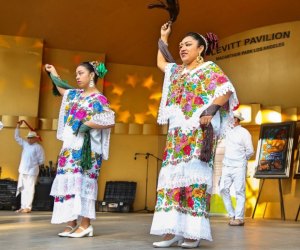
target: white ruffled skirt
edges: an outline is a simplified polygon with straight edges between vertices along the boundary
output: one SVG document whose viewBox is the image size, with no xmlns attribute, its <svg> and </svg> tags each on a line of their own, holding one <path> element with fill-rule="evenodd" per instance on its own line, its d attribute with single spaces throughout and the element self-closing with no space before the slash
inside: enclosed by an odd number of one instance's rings
<svg viewBox="0 0 300 250">
<path fill-rule="evenodd" d="M 92 165 L 91 169 L 87 170 L 83 170 L 81 166 L 81 156 L 82 150 L 76 150 L 67 147 L 62 149 L 59 157 L 57 173 L 52 186 L 50 195 L 54 196 L 54 205 L 51 223 L 57 224 L 75 220 L 81 217 L 86 217 L 92 219 L 96 219 L 95 202 L 97 198 L 98 188 L 98 178 L 102 161 L 102 156 L 94 152 L 91 153 Z"/>
<path fill-rule="evenodd" d="M 150 233 L 156 235 L 172 234 L 182 236 L 186 238 L 198 240 L 199 239 L 212 240 L 210 223 L 209 220 L 209 207 L 212 188 L 212 168 L 208 166 L 208 164 L 197 159 L 192 159 L 187 162 L 181 162 L 175 165 L 168 164 L 162 168 L 159 176 L 157 192 L 157 201 Z"/>
<path fill-rule="evenodd" d="M 51 223 L 56 224 L 64 223 L 78 219 L 81 217 L 86 217 L 92 219 L 96 219 L 95 205 L 95 201 L 97 198 L 97 192 L 98 188 L 97 179 L 91 179 L 87 176 L 83 175 L 80 173 L 77 174 L 69 173 L 62 175 L 57 175 L 53 183 L 50 195 L 54 196 L 54 205 Z"/>
</svg>

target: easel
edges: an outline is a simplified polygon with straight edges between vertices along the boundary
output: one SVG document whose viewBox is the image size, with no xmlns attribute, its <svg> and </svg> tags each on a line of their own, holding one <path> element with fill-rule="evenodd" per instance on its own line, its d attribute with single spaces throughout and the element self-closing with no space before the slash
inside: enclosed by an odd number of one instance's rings
<svg viewBox="0 0 300 250">
<path fill-rule="evenodd" d="M 300 203 L 299 206 L 295 220 L 296 221 L 298 221 L 298 217 L 300 212 Z"/>
<path fill-rule="evenodd" d="M 278 178 L 279 187 L 280 201 L 281 215 L 281 219 L 285 220 L 285 214 L 284 203 L 283 199 L 282 186 L 281 180 L 282 179 Z M 262 190 L 265 180 L 265 178 L 263 178 L 262 184 L 259 190 L 258 197 L 256 201 L 256 202 L 252 216 L 252 220 L 254 218 L 258 202 L 259 202 L 259 200 Z M 300 205 L 299 207 L 298 213 L 299 215 Z"/>
</svg>

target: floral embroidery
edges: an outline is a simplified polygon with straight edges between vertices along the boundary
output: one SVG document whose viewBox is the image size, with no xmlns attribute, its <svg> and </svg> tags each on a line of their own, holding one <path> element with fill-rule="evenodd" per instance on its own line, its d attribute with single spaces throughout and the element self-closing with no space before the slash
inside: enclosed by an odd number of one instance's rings
<svg viewBox="0 0 300 250">
<path fill-rule="evenodd" d="M 72 129 L 73 131 L 77 131 L 79 127 L 82 123 L 78 120 L 75 120 L 72 125 Z"/>
<path fill-rule="evenodd" d="M 109 104 L 107 98 L 105 96 L 101 95 L 100 95 L 97 97 L 100 102 L 104 105 L 105 105 Z"/>
<path fill-rule="evenodd" d="M 195 184 L 185 187 L 170 189 L 162 189 L 158 191 L 157 195 L 157 199 L 155 211 L 157 212 L 162 211 L 168 212 L 174 209 L 180 213 L 189 214 L 196 217 L 203 216 L 208 217 L 210 200 L 210 194 L 206 192 L 207 186 L 206 184 Z"/>
<path fill-rule="evenodd" d="M 163 156 L 163 162 L 162 167 L 166 166 L 169 164 L 175 165 L 180 162 L 183 161 L 187 162 L 194 158 L 199 159 L 201 150 L 203 143 L 203 136 L 201 128 L 197 129 L 191 130 L 187 133 L 183 133 L 180 128 L 176 128 L 172 130 L 167 134 L 166 147 Z"/>
<path fill-rule="evenodd" d="M 58 162 L 59 166 L 64 167 L 66 163 L 66 157 L 62 156 L 61 157 L 60 155 L 59 160 Z"/>
<path fill-rule="evenodd" d="M 80 119 L 78 120 L 82 120 L 86 118 L 87 114 L 87 112 L 85 110 L 81 109 L 79 109 L 76 113 L 75 118 Z"/>
<path fill-rule="evenodd" d="M 91 156 L 93 165 L 93 169 L 85 171 L 81 168 L 81 156 L 82 150 L 77 150 L 66 148 L 60 153 L 60 155 L 58 161 L 58 166 L 57 173 L 58 175 L 62 174 L 71 173 L 79 173 L 83 174 L 84 173 L 92 179 L 97 179 L 101 167 L 102 161 L 102 157 L 99 153 L 91 152 Z"/>
<path fill-rule="evenodd" d="M 68 98 L 69 100 L 73 100 L 75 98 L 76 94 L 76 90 L 70 90 L 69 93 Z"/>
<path fill-rule="evenodd" d="M 61 202 L 61 203 L 65 201 L 72 199 L 70 198 L 75 198 L 75 195 L 73 194 L 71 195 L 69 194 L 65 196 L 55 196 L 54 198 L 54 202 Z"/>
<path fill-rule="evenodd" d="M 69 168 L 65 169 L 61 168 L 57 169 L 57 173 L 58 175 L 61 174 L 66 174 L 67 172 L 72 173 L 83 173 L 83 170 L 80 168 L 77 167 L 73 168 Z"/>
<path fill-rule="evenodd" d="M 72 150 L 72 157 L 74 161 L 79 161 L 81 158 L 82 150 Z"/>
<path fill-rule="evenodd" d="M 81 96 L 83 90 L 70 90 L 67 97 L 67 105 L 65 106 L 64 123 L 70 126 L 75 133 L 81 124 L 91 119 L 93 115 L 103 112 L 105 106 L 109 105 L 107 98 L 100 94 L 93 94 L 89 96 L 85 97 Z M 85 103 L 84 107 L 81 103 Z M 81 100 L 85 99 L 84 102 Z"/>
<path fill-rule="evenodd" d="M 179 105 L 186 119 L 190 118 L 196 110 L 202 107 L 203 105 L 208 103 L 210 99 L 214 96 L 215 91 L 217 87 L 229 81 L 220 68 L 216 64 L 212 63 L 207 67 L 201 68 L 191 74 L 187 73 L 183 73 L 183 66 L 178 66 L 174 68 L 171 77 L 171 86 L 170 84 L 166 106 Z"/>
<path fill-rule="evenodd" d="M 93 107 L 96 111 L 101 112 L 103 111 L 103 107 L 102 106 L 99 102 L 95 102 L 93 105 Z"/>
</svg>

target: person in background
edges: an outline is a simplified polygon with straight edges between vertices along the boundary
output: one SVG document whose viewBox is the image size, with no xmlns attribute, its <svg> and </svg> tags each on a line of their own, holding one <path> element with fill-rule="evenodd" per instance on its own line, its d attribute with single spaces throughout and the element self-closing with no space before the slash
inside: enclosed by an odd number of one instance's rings
<svg viewBox="0 0 300 250">
<path fill-rule="evenodd" d="M 17 197 L 20 192 L 21 194 L 21 208 L 15 212 L 22 213 L 30 213 L 32 208 L 32 204 L 34 196 L 35 190 L 35 186 L 39 172 L 39 166 L 43 164 L 45 159 L 43 147 L 38 143 L 39 139 L 35 131 L 30 131 L 27 136 L 27 140 L 22 139 L 19 134 L 19 128 L 23 121 L 17 123 L 17 126 L 15 130 L 15 139 L 19 145 L 23 148 L 19 168 L 19 174 L 17 190 Z"/>
<path fill-rule="evenodd" d="M 107 70 L 103 63 L 94 62 L 82 62 L 76 69 L 76 80 L 78 85 L 77 89 L 73 88 L 64 81 L 61 80 L 54 66 L 46 63 L 45 68 L 49 74 L 56 90 L 63 96 L 59 118 L 57 138 L 63 141 L 63 145 L 59 155 L 57 173 L 53 183 L 50 195 L 54 196 L 54 208 L 51 222 L 55 224 L 63 223 L 67 223 L 65 229 L 57 235 L 64 237 L 80 238 L 87 236 L 93 236 L 93 227 L 90 221 L 96 219 L 95 202 L 97 200 L 98 182 L 102 160 L 108 160 L 110 136 L 110 129 L 115 125 L 115 117 L 114 113 L 110 108 L 107 98 L 97 89 L 96 83 L 99 78 L 103 78 Z"/>
<path fill-rule="evenodd" d="M 229 225 L 232 226 L 243 226 L 244 224 L 245 194 L 246 174 L 248 161 L 254 152 L 251 136 L 249 132 L 244 128 L 240 124 L 244 119 L 239 111 L 234 111 L 234 128 L 228 131 L 225 138 L 225 150 L 223 162 L 222 173 L 220 180 L 220 193 L 222 197 L 227 211 L 230 218 Z M 233 183 L 236 195 L 236 207 L 237 208 L 233 209 L 230 193 L 230 188 Z"/>
<path fill-rule="evenodd" d="M 161 36 L 157 58 L 157 65 L 165 74 L 162 97 L 158 117 L 158 124 L 169 124 L 166 145 L 163 157 L 162 167 L 160 171 L 157 189 L 157 199 L 150 233 L 163 236 L 162 240 L 153 243 L 153 247 L 164 248 L 177 244 L 184 248 L 197 248 L 201 239 L 212 241 L 209 218 L 210 200 L 212 189 L 213 162 L 216 143 L 219 136 L 223 135 L 228 128 L 233 125 L 233 110 L 238 104 L 234 87 L 228 78 L 218 66 L 213 61 L 204 61 L 203 57 L 209 53 L 216 40 L 215 35 L 205 36 L 192 32 L 185 35 L 179 45 L 179 52 L 182 64 L 169 63 L 162 51 L 167 52 L 168 38 L 171 31 L 171 23 L 166 23 L 161 28 Z"/>
</svg>

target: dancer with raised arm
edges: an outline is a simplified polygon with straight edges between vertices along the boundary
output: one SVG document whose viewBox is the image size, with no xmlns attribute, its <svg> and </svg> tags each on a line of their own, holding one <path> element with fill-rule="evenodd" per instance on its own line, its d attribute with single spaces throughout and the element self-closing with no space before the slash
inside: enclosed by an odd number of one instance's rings
<svg viewBox="0 0 300 250">
<path fill-rule="evenodd" d="M 169 124 L 166 145 L 163 157 L 163 162 L 159 177 L 157 191 L 157 200 L 150 234 L 163 235 L 162 241 L 152 243 L 154 247 L 167 247 L 177 244 L 184 248 L 196 248 L 199 244 L 201 239 L 212 240 L 209 218 L 210 200 L 212 189 L 213 162 L 216 144 L 218 137 L 224 135 L 226 130 L 233 125 L 233 109 L 238 106 L 238 102 L 234 87 L 228 78 L 218 66 L 213 61 L 204 61 L 203 57 L 211 51 L 216 45 L 217 40 L 215 35 L 210 33 L 205 36 L 192 32 L 185 35 L 179 45 L 179 52 L 182 64 L 167 63 L 173 59 L 168 50 L 168 39 L 171 32 L 171 21 L 161 26 L 161 36 L 157 58 L 157 65 L 165 74 L 162 97 L 158 117 L 158 124 Z"/>
<path fill-rule="evenodd" d="M 102 78 L 107 71 L 103 63 L 93 62 L 84 62 L 79 65 L 76 70 L 76 79 L 79 89 L 74 89 L 59 77 L 54 66 L 48 64 L 44 67 L 51 77 L 56 93 L 63 95 L 59 118 L 57 137 L 64 142 L 59 155 L 57 173 L 52 186 L 51 195 L 54 196 L 54 208 L 51 222 L 56 224 L 59 223 L 67 223 L 65 229 L 57 235 L 63 237 L 70 237 L 77 238 L 87 236 L 93 236 L 93 228 L 90 221 L 96 218 L 95 207 L 95 202 L 97 198 L 98 184 L 98 180 L 102 159 L 107 160 L 108 158 L 110 134 L 110 128 L 114 126 L 115 120 L 113 111 L 109 107 L 108 99 L 97 89 L 96 84 L 98 77 Z"/>
</svg>

